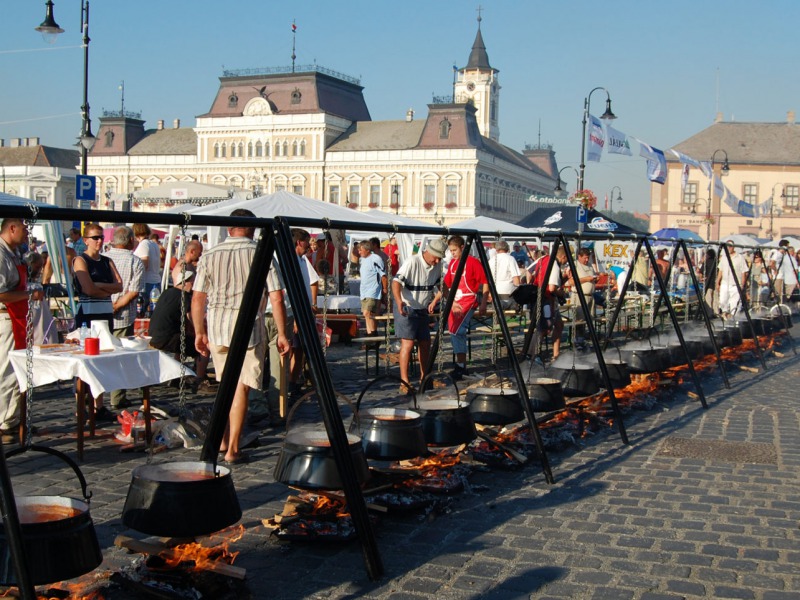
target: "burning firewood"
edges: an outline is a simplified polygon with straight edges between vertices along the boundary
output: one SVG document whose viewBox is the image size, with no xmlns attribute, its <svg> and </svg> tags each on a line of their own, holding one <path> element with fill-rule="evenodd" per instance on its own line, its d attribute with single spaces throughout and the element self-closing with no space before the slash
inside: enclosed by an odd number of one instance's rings
<svg viewBox="0 0 800 600">
<path fill-rule="evenodd" d="M 244 580 L 247 570 L 222 561 L 228 559 L 232 561 L 237 555 L 227 552 L 227 548 L 202 549 L 198 544 L 188 544 L 171 548 L 158 543 L 146 542 L 122 535 L 118 535 L 114 542 L 117 547 L 124 548 L 134 552 L 162 557 L 167 560 L 180 562 L 189 560 L 194 561 L 196 568 L 213 572 L 237 579 Z M 189 548 L 196 545 L 198 548 Z"/>
</svg>

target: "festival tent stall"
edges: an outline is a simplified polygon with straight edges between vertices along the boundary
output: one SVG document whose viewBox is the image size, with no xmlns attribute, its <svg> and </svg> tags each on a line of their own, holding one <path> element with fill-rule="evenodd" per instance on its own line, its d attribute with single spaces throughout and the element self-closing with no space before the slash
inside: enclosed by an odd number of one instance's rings
<svg viewBox="0 0 800 600">
<path fill-rule="evenodd" d="M 326 220 L 345 221 L 364 225 L 364 230 L 370 230 L 375 223 L 390 224 L 390 220 L 374 215 L 370 215 L 331 203 L 325 202 L 285 191 L 278 191 L 267 195 L 245 200 L 231 200 L 193 210 L 192 214 L 227 216 L 235 209 L 244 208 L 253 212 L 257 218 L 274 218 L 279 216 Z M 330 230 L 331 236 L 335 244 L 336 250 L 334 261 L 338 261 L 338 249 L 346 244 L 344 230 Z M 226 232 L 219 228 L 208 228 L 208 241 L 211 246 L 223 240 Z"/>
<path fill-rule="evenodd" d="M 673 243 L 678 240 L 684 240 L 690 243 L 705 243 L 705 240 L 698 234 L 690 230 L 681 228 L 663 228 L 650 235 L 654 238 L 661 242 L 669 242 Z"/>
<path fill-rule="evenodd" d="M 452 224 L 450 227 L 455 228 L 474 229 L 483 235 L 498 238 L 509 237 L 518 238 L 530 237 L 531 231 L 527 227 L 496 219 L 484 216 L 479 216 Z"/>
<path fill-rule="evenodd" d="M 747 248 L 753 248 L 761 245 L 757 239 L 751 236 L 740 234 L 729 234 L 731 235 L 724 236 L 720 239 L 720 243 L 724 243 L 733 242 L 735 245 Z"/>
<path fill-rule="evenodd" d="M 579 224 L 577 220 L 577 206 L 566 206 L 560 205 L 553 207 L 541 207 L 519 221 L 517 225 L 521 226 L 538 235 L 544 236 L 555 235 L 562 232 L 568 236 L 579 235 Z M 618 222 L 594 209 L 589 209 L 587 217 L 587 221 L 582 231 L 583 235 L 590 234 L 594 237 L 606 235 L 610 237 L 619 236 L 638 236 L 647 235 L 647 233 L 637 230 Z"/>
</svg>

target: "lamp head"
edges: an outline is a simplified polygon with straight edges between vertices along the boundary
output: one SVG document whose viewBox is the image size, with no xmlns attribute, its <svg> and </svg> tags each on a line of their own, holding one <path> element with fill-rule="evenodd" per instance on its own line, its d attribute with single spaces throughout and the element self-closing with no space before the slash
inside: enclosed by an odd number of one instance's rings
<svg viewBox="0 0 800 600">
<path fill-rule="evenodd" d="M 86 149 L 87 152 L 91 151 L 96 142 L 96 138 L 93 134 L 91 130 L 91 121 L 87 119 L 86 126 L 84 131 L 79 138 L 81 146 Z"/>
<path fill-rule="evenodd" d="M 559 178 L 556 185 L 554 189 L 555 192 L 562 192 L 563 190 L 561 186 L 561 182 L 560 178 Z"/>
<path fill-rule="evenodd" d="M 611 109 L 611 103 L 610 96 L 607 96 L 605 113 L 599 117 L 604 120 L 613 120 L 617 118 L 614 114 Z"/>
<path fill-rule="evenodd" d="M 46 5 L 46 14 L 45 19 L 35 30 L 40 32 L 45 42 L 52 44 L 54 43 L 58 35 L 65 31 L 55 22 L 53 14 L 53 4 L 52 0 L 47 0 Z"/>
</svg>

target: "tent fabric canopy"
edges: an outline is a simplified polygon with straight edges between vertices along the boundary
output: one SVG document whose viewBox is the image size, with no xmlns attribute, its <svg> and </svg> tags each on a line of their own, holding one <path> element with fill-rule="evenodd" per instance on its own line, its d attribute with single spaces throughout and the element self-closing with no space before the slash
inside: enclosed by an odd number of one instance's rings
<svg viewBox="0 0 800 600">
<path fill-rule="evenodd" d="M 704 243 L 705 241 L 700 235 L 690 230 L 681 228 L 663 228 L 650 235 L 660 241 L 674 241 L 683 240 L 689 242 L 693 242 Z"/>
<path fill-rule="evenodd" d="M 167 200 L 185 202 L 189 202 L 193 198 L 216 199 L 226 199 L 231 197 L 231 188 L 228 186 L 181 181 L 163 183 L 159 185 L 138 190 L 133 193 L 134 199 L 138 200 L 151 199 Z M 233 189 L 234 192 L 241 192 L 241 189 Z"/>
<path fill-rule="evenodd" d="M 528 228 L 505 221 L 484 216 L 479 216 L 449 225 L 452 228 L 475 229 L 482 235 L 493 237 L 530 237 L 532 233 Z"/>
<path fill-rule="evenodd" d="M 541 207 L 519 221 L 518 225 L 527 228 L 530 232 L 543 236 L 561 233 L 568 235 L 575 235 L 579 233 L 577 218 L 577 205 L 561 206 L 551 207 Z M 625 235 L 636 236 L 647 235 L 646 232 L 639 231 L 618 222 L 592 208 L 589 212 L 583 233 L 587 234 Z"/>
</svg>

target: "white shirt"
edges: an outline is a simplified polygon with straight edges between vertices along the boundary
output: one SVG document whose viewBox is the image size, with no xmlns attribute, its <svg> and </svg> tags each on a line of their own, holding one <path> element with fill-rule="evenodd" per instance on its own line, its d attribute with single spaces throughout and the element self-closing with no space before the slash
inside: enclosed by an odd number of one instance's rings
<svg viewBox="0 0 800 600">
<path fill-rule="evenodd" d="M 489 259 L 490 270 L 495 283 L 498 295 L 509 295 L 518 287 L 513 282 L 513 277 L 520 277 L 520 271 L 517 263 L 513 256 L 505 252 L 497 252 L 494 258 Z"/>
<path fill-rule="evenodd" d="M 145 269 L 145 276 L 144 281 L 148 284 L 161 284 L 160 269 L 160 251 L 158 245 L 151 240 L 144 239 L 140 240 L 134 252 L 144 263 L 147 258 L 147 263 Z"/>
</svg>

